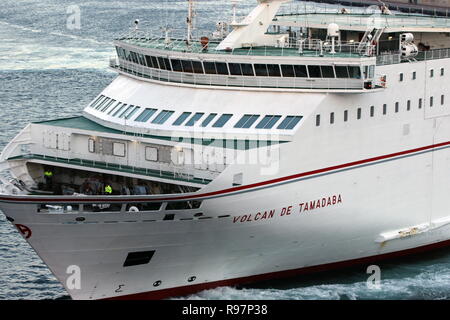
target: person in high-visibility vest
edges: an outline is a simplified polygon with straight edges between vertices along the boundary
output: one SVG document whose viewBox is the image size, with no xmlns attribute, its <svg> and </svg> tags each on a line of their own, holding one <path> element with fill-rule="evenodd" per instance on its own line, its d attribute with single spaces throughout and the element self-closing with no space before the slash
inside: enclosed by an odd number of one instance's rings
<svg viewBox="0 0 450 320">
<path fill-rule="evenodd" d="M 113 190 L 112 191 L 112 187 L 110 185 L 106 185 L 105 188 L 105 194 L 107 194 L 111 195 Z"/>
<path fill-rule="evenodd" d="M 50 170 L 48 169 L 44 171 L 44 173 L 46 188 L 48 190 L 52 190 L 53 186 L 53 172 Z"/>
</svg>

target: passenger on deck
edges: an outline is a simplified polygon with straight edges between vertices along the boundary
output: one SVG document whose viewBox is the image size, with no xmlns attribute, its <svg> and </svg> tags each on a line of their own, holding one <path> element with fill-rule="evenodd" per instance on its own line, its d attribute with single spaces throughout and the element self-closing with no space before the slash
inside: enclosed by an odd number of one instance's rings
<svg viewBox="0 0 450 320">
<path fill-rule="evenodd" d="M 45 189 L 49 191 L 51 191 L 53 188 L 53 173 L 51 169 L 49 168 L 45 168 L 44 174 L 45 182 Z"/>
</svg>

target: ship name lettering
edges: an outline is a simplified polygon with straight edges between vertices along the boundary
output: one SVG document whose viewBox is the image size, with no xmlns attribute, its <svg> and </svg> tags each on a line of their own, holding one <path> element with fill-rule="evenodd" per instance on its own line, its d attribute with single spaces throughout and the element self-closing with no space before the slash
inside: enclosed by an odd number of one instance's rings
<svg viewBox="0 0 450 320">
<path fill-rule="evenodd" d="M 299 204 L 300 208 L 300 213 L 305 212 L 336 205 L 341 203 L 343 202 L 341 194 L 337 194 L 339 195 L 328 196 L 330 197 L 324 197 L 320 199 L 303 202 Z"/>
<path fill-rule="evenodd" d="M 264 211 L 264 213 L 260 212 L 254 215 L 252 214 L 246 214 L 241 216 L 237 216 L 233 217 L 233 223 L 240 222 L 249 222 L 267 219 L 273 218 L 275 214 L 275 210 L 271 210 L 269 211 Z"/>
</svg>

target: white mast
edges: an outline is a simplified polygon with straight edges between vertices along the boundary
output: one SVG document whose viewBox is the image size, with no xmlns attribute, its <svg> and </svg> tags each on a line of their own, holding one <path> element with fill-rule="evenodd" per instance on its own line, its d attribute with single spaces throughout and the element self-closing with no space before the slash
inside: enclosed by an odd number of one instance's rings
<svg viewBox="0 0 450 320">
<path fill-rule="evenodd" d="M 187 45 L 189 45 L 191 44 L 192 36 L 193 25 L 194 11 L 194 0 L 188 0 L 188 11 L 187 24 L 188 28 L 187 29 L 187 41 L 186 39 Z"/>
</svg>

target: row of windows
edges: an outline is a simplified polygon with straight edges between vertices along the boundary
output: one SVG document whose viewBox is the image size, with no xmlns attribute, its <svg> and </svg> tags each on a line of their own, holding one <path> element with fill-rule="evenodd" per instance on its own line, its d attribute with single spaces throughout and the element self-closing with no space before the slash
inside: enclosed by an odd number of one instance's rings
<svg viewBox="0 0 450 320">
<path fill-rule="evenodd" d="M 91 103 L 90 107 L 103 112 L 107 112 L 108 115 L 122 119 L 131 119 L 142 107 L 122 103 L 108 97 L 102 95 Z M 213 120 L 217 119 L 212 125 L 213 128 L 221 128 L 232 118 L 233 114 L 223 114 L 218 117 L 218 113 L 210 113 L 201 123 L 200 120 L 204 117 L 205 113 L 201 112 L 194 113 L 190 112 L 184 112 L 171 124 L 174 126 L 183 126 L 191 127 L 199 123 L 201 127 L 207 127 Z M 267 115 L 256 125 L 256 129 L 272 129 L 279 121 L 283 117 L 280 115 Z M 234 125 L 234 128 L 251 128 L 262 115 L 246 114 Z M 299 123 L 302 118 L 301 116 L 287 116 L 276 129 L 285 130 L 292 130 Z M 133 120 L 137 122 L 148 122 L 158 110 L 153 108 L 146 108 Z M 163 110 L 150 122 L 154 124 L 164 124 L 175 112 L 171 110 Z"/>
<path fill-rule="evenodd" d="M 418 72 L 414 71 L 412 73 L 412 80 L 416 80 L 417 78 L 417 73 Z M 404 73 L 400 73 L 399 76 L 399 80 L 400 82 L 404 81 Z M 445 70 L 446 69 L 442 68 L 440 70 L 440 76 L 444 76 L 445 74 Z M 434 76 L 434 69 L 430 69 L 430 78 L 433 78 Z"/>
<path fill-rule="evenodd" d="M 204 62 L 196 60 L 187 60 L 171 59 L 140 54 L 116 46 L 117 53 L 119 57 L 128 61 L 145 66 L 157 69 L 179 72 L 202 74 L 224 75 L 247 76 L 274 77 L 290 77 L 313 78 L 346 78 L 361 79 L 361 70 L 359 66 L 337 66 L 297 65 L 259 64 L 237 63 L 213 62 Z M 365 77 L 372 77 L 374 66 L 364 68 Z"/>
<path fill-rule="evenodd" d="M 362 119 L 362 108 L 357 108 L 356 119 L 358 120 Z M 347 122 L 349 119 L 349 111 L 344 109 L 343 118 L 344 122 Z M 329 120 L 330 124 L 335 124 L 335 114 L 333 111 L 330 115 Z M 382 114 L 387 116 L 388 108 L 387 104 L 383 104 L 382 109 Z M 316 117 L 316 126 L 321 126 L 321 116 L 319 113 Z M 400 103 L 396 102 L 394 106 L 394 112 L 397 113 L 400 111 Z M 411 111 L 411 107 L 412 103 L 411 100 L 407 100 L 406 107 L 406 111 Z M 375 106 L 370 106 L 370 117 L 375 117 Z M 424 99 L 420 98 L 417 105 L 418 109 L 422 109 L 423 105 L 423 100 Z M 434 106 L 434 97 L 432 96 L 429 101 L 429 106 L 432 107 Z M 445 96 L 441 94 L 441 105 L 445 105 Z"/>
</svg>

